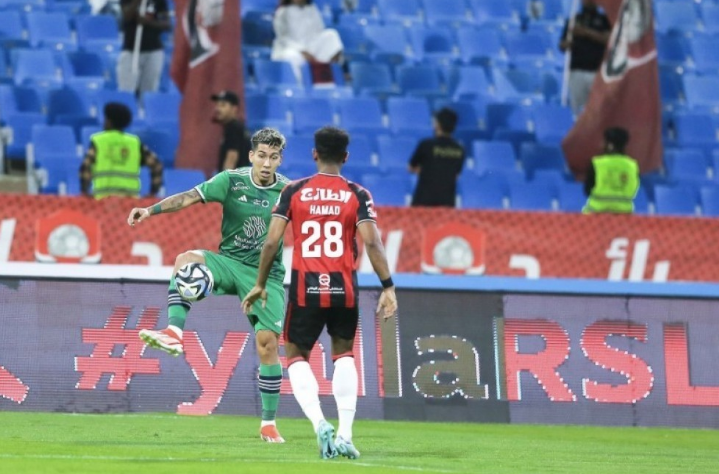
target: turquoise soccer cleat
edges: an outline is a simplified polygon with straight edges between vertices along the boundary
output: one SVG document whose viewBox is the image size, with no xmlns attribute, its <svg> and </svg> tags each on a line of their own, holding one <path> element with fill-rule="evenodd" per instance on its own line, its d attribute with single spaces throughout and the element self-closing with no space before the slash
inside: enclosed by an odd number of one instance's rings
<svg viewBox="0 0 719 474">
<path fill-rule="evenodd" d="M 335 446 L 339 454 L 350 459 L 356 459 L 360 457 L 360 452 L 356 448 L 351 441 L 346 440 L 338 436 L 335 442 Z"/>
<path fill-rule="evenodd" d="M 337 457 L 338 453 L 333 440 L 335 431 L 333 426 L 327 421 L 323 420 L 319 425 L 317 433 L 317 440 L 320 451 L 320 455 L 322 459 L 331 459 Z"/>
</svg>

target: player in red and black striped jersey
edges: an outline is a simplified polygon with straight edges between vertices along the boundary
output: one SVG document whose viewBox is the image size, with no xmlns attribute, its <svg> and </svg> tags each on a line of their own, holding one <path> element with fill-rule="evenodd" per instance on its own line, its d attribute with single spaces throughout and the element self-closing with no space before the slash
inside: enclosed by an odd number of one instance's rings
<svg viewBox="0 0 719 474">
<path fill-rule="evenodd" d="M 290 183 L 282 192 L 275 208 L 261 256 L 256 285 L 243 300 L 244 311 L 250 311 L 253 303 L 261 298 L 265 304 L 267 297 L 265 286 L 271 265 L 287 226 L 291 221 L 294 238 L 294 248 L 289 303 L 286 314 L 284 334 L 288 371 L 294 395 L 315 429 L 322 458 L 332 458 L 340 454 L 353 459 L 360 456 L 352 441 L 352 426 L 356 409 L 358 377 L 352 351 L 358 320 L 358 296 L 355 263 L 357 258 L 356 233 L 360 234 L 371 262 L 383 286 L 377 309 L 387 320 L 397 312 L 397 301 L 383 246 L 376 225 L 376 215 L 371 195 L 366 189 L 340 176 L 340 170 L 348 158 L 349 135 L 341 129 L 325 127 L 316 132 L 313 157 L 318 167 L 318 174 Z M 338 407 L 339 423 L 337 438 L 333 440 L 334 428 L 325 420 L 320 406 L 318 385 L 308 362 L 310 352 L 325 326 L 332 339 L 332 352 L 334 364 L 333 391 Z"/>
</svg>

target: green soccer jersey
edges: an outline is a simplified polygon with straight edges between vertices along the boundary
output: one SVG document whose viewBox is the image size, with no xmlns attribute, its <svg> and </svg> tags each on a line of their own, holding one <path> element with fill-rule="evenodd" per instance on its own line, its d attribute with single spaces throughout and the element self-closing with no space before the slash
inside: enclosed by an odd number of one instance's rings
<svg viewBox="0 0 719 474">
<path fill-rule="evenodd" d="M 291 181 L 276 172 L 276 183 L 265 187 L 255 184 L 252 177 L 252 167 L 247 167 L 221 172 L 209 180 L 195 187 L 204 202 L 220 202 L 223 207 L 223 216 L 221 230 L 222 238 L 218 252 L 253 268 L 258 269 L 262 247 L 266 238 L 271 218 L 272 209 L 285 185 Z M 270 278 L 282 281 L 286 272 L 282 263 L 282 254 L 280 250 L 275 258 L 270 274 Z"/>
</svg>

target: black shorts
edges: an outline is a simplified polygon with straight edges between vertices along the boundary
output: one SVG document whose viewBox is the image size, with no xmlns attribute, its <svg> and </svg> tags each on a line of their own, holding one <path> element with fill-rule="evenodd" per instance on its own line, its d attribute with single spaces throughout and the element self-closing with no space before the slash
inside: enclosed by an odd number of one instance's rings
<svg viewBox="0 0 719 474">
<path fill-rule="evenodd" d="M 307 351 L 311 350 L 321 334 L 324 327 L 327 327 L 328 334 L 332 337 L 351 341 L 355 336 L 359 318 L 359 312 L 357 307 L 352 308 L 336 307 L 325 308 L 313 307 L 301 307 L 289 302 L 287 309 L 284 330 L 284 337 L 286 342 L 290 342 L 296 345 L 301 349 Z"/>
</svg>

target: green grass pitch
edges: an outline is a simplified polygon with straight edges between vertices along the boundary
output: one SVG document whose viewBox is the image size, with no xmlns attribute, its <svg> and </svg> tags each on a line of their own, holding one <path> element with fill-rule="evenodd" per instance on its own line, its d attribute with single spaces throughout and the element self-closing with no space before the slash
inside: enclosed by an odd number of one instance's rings
<svg viewBox="0 0 719 474">
<path fill-rule="evenodd" d="M 686 473 L 719 473 L 719 431 L 706 430 L 619 428 L 560 426 L 384 422 L 358 420 L 355 427 L 355 443 L 362 453 L 361 459 L 353 461 L 342 458 L 326 461 L 320 460 L 308 420 L 280 419 L 279 426 L 288 443 L 281 445 L 269 445 L 258 440 L 258 419 L 232 416 L 184 417 L 166 414 L 86 415 L 0 412 L 0 473 L 163 473 L 281 473 L 302 474 L 467 473 Z"/>
</svg>

